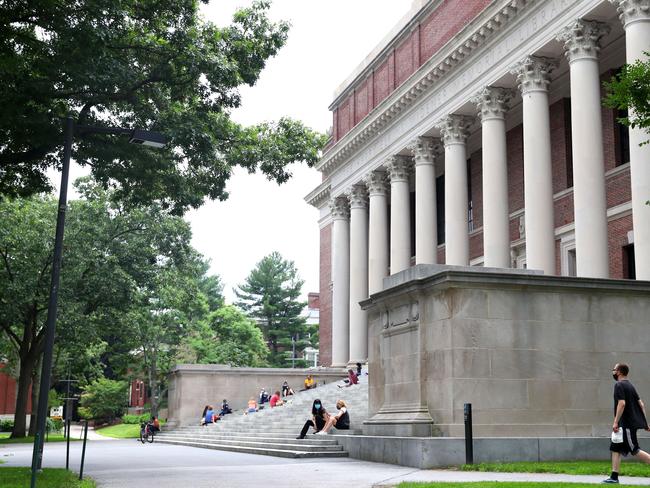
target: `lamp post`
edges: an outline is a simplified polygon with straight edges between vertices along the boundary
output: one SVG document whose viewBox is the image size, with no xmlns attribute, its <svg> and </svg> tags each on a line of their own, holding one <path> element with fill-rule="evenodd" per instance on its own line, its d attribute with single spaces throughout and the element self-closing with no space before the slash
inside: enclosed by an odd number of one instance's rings
<svg viewBox="0 0 650 488">
<path fill-rule="evenodd" d="M 131 143 L 144 145 L 156 148 L 163 148 L 166 143 L 165 139 L 160 133 L 135 129 L 96 127 L 77 125 L 72 117 L 65 117 L 64 122 L 64 132 L 65 138 L 61 182 L 58 207 L 54 250 L 48 309 L 44 350 L 38 403 L 37 420 L 37 427 L 34 442 L 31 470 L 31 488 L 35 488 L 37 471 L 41 469 L 43 450 L 43 445 L 48 403 L 56 322 L 59 281 L 62 256 L 69 171 L 74 134 L 80 135 L 94 133 L 98 134 L 129 135 Z"/>
</svg>

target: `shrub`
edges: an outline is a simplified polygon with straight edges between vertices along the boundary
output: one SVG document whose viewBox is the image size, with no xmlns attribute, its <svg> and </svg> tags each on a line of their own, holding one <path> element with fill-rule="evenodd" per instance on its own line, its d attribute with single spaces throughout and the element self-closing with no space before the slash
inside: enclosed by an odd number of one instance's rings
<svg viewBox="0 0 650 488">
<path fill-rule="evenodd" d="M 150 420 L 150 414 L 146 413 L 146 414 L 137 415 L 125 414 L 122 418 L 122 423 L 127 424 L 139 424 L 146 421 Z"/>
<path fill-rule="evenodd" d="M 8 419 L 4 420 L 0 420 L 0 432 L 11 432 L 13 429 L 14 423 L 13 419 Z"/>
<path fill-rule="evenodd" d="M 95 419 L 111 421 L 117 417 L 121 416 L 125 409 L 127 397 L 127 390 L 128 384 L 124 381 L 117 381 L 104 378 L 99 378 L 86 386 L 81 396 L 79 415 L 87 419 Z"/>
<path fill-rule="evenodd" d="M 63 427 L 63 421 L 59 419 L 54 420 L 54 419 L 48 417 L 46 420 L 46 432 L 49 433 L 59 433 L 62 431 Z"/>
</svg>

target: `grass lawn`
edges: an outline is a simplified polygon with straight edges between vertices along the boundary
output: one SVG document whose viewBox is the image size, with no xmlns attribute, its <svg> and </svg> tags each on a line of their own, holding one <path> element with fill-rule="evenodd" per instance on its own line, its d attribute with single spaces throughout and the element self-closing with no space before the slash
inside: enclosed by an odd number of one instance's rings
<svg viewBox="0 0 650 488">
<path fill-rule="evenodd" d="M 140 424 L 119 424 L 115 425 L 106 427 L 96 430 L 96 433 L 108 437 L 124 439 L 127 438 L 139 438 L 140 428 Z"/>
<path fill-rule="evenodd" d="M 122 439 L 133 438 L 139 438 L 140 434 L 140 424 L 118 424 L 111 426 L 102 428 L 95 431 L 97 433 L 104 436 L 109 437 Z M 161 421 L 161 425 L 164 425 L 165 421 Z"/>
<path fill-rule="evenodd" d="M 94 481 L 87 479 L 80 481 L 78 479 L 78 474 L 59 468 L 46 468 L 37 476 L 37 484 L 38 488 L 93 488 L 96 486 Z M 0 467 L 1 488 L 24 488 L 29 486 L 31 477 L 31 473 L 30 468 L 24 467 Z"/>
<path fill-rule="evenodd" d="M 563 461 L 559 462 L 528 462 L 506 463 L 484 463 L 472 465 L 465 465 L 460 468 L 464 471 L 505 472 L 530 473 L 551 473 L 577 475 L 609 475 L 611 471 L 611 463 L 608 461 Z M 650 465 L 637 462 L 627 462 L 623 461 L 621 465 L 620 476 L 650 477 Z"/>
<path fill-rule="evenodd" d="M 563 482 L 557 483 L 531 482 L 500 482 L 489 481 L 485 482 L 468 482 L 438 483 L 425 483 L 403 482 L 396 486 L 399 488 L 592 488 L 599 485 L 580 483 Z"/>
<path fill-rule="evenodd" d="M 5 444 L 14 444 L 29 443 L 33 443 L 34 439 L 33 436 L 21 438 L 9 439 L 10 433 L 6 432 L 0 432 L 0 445 Z M 64 442 L 65 440 L 62 434 L 50 434 L 49 437 L 46 437 L 46 442 Z M 71 441 L 75 441 L 79 439 L 71 438 Z"/>
</svg>

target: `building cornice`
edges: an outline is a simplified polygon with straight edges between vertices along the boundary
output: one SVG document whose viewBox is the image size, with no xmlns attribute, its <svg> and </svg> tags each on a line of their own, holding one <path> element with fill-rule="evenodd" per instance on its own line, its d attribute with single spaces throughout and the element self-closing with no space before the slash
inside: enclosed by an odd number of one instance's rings
<svg viewBox="0 0 650 488">
<path fill-rule="evenodd" d="M 514 17 L 539 0 L 500 0 L 485 9 L 475 20 L 471 22 L 424 64 L 406 81 L 330 149 L 315 167 L 327 176 L 339 167 L 357 150 L 367 141 L 399 115 L 412 106 L 424 94 L 441 79 L 449 74 L 457 66 L 488 40 L 503 30 Z"/>
<path fill-rule="evenodd" d="M 329 180 L 323 182 L 306 196 L 304 199 L 308 204 L 313 206 L 317 208 L 321 208 L 329 201 L 331 192 L 331 186 Z"/>
</svg>

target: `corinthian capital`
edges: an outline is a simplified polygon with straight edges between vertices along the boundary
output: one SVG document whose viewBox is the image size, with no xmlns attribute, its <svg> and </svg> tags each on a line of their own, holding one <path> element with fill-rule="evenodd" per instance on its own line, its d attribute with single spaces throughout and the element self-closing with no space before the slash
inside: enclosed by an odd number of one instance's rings
<svg viewBox="0 0 650 488">
<path fill-rule="evenodd" d="M 429 165 L 433 165 L 436 158 L 441 152 L 442 148 L 440 139 L 429 137 L 418 137 L 409 144 L 408 148 L 413 154 L 416 166 L 422 164 Z"/>
<path fill-rule="evenodd" d="M 349 219 L 350 215 L 349 203 L 346 197 L 336 197 L 331 199 L 329 205 L 330 209 L 330 213 L 333 219 L 342 219 L 346 220 Z"/>
<path fill-rule="evenodd" d="M 550 74 L 559 64 L 557 60 L 552 58 L 533 56 L 528 56 L 511 68 L 511 73 L 516 74 L 522 94 L 535 91 L 547 91 L 551 80 Z"/>
<path fill-rule="evenodd" d="M 387 162 L 387 166 L 389 177 L 391 182 L 404 181 L 408 181 L 412 166 L 412 161 L 409 157 L 400 155 L 390 156 Z"/>
<path fill-rule="evenodd" d="M 621 22 L 626 26 L 631 23 L 639 21 L 650 21 L 650 0 L 609 0 L 612 4 L 616 6 Z"/>
<path fill-rule="evenodd" d="M 388 184 L 386 172 L 378 170 L 369 173 L 362 179 L 368 188 L 370 196 L 378 195 L 379 196 L 384 196 L 387 194 Z"/>
<path fill-rule="evenodd" d="M 494 87 L 490 86 L 484 88 L 470 100 L 476 104 L 479 111 L 479 116 L 482 121 L 493 119 L 505 119 L 505 113 L 510 109 L 509 104 L 515 94 L 515 90 L 511 88 Z"/>
<path fill-rule="evenodd" d="M 557 36 L 557 40 L 564 43 L 565 50 L 565 54 L 570 62 L 581 59 L 597 59 L 600 48 L 600 39 L 609 33 L 611 29 L 607 24 L 600 22 L 578 19 L 573 22 L 562 30 Z"/>
<path fill-rule="evenodd" d="M 365 209 L 368 205 L 368 192 L 366 186 L 362 184 L 355 184 L 348 190 L 347 195 L 349 199 L 351 208 L 360 208 Z"/>
<path fill-rule="evenodd" d="M 443 137 L 444 146 L 455 144 L 465 144 L 468 136 L 469 136 L 469 128 L 475 120 L 474 117 L 465 115 L 451 114 L 439 121 L 436 125 L 440 130 Z"/>
</svg>

